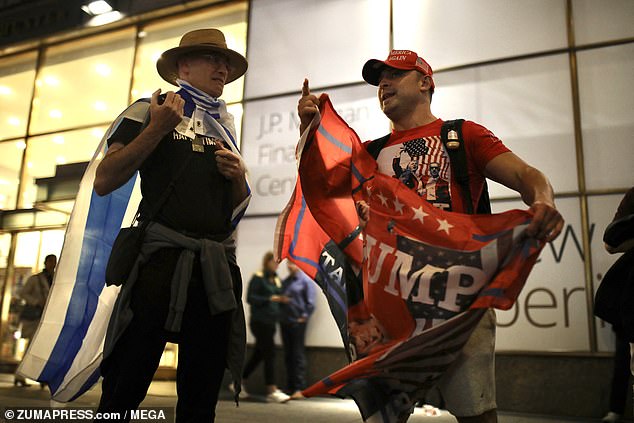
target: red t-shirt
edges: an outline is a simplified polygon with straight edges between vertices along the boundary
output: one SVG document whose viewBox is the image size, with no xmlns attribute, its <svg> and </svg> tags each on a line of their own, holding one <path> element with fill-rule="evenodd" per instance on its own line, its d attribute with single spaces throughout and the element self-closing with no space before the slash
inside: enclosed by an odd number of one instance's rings
<svg viewBox="0 0 634 423">
<path fill-rule="evenodd" d="M 449 159 L 441 140 L 440 133 L 443 122 L 440 118 L 430 124 L 403 131 L 393 131 L 389 140 L 379 154 L 377 161 L 380 172 L 397 178 L 435 206 L 449 211 L 466 212 L 458 185 L 452 175 Z M 474 210 L 481 195 L 485 179 L 484 170 L 489 161 L 500 154 L 511 151 L 494 134 L 482 126 L 470 121 L 464 121 L 462 128 L 464 143 L 467 156 L 469 180 Z"/>
</svg>

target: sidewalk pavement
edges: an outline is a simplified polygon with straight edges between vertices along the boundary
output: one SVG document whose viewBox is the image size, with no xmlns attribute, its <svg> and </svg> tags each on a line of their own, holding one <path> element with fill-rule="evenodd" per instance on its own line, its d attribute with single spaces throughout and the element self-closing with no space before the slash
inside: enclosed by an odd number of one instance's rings
<svg viewBox="0 0 634 423">
<path fill-rule="evenodd" d="M 254 396 L 240 402 L 237 408 L 230 393 L 226 388 L 221 391 L 220 400 L 218 404 L 216 423 L 286 423 L 363 423 L 354 401 L 332 398 L 315 398 L 292 401 L 283 404 L 266 403 L 264 396 Z M 27 407 L 50 407 L 48 389 L 41 389 L 38 383 L 27 387 L 14 387 L 12 374 L 0 374 L 0 408 L 10 407 L 14 408 Z M 176 389 L 174 381 L 154 381 L 141 407 L 159 407 L 165 411 L 166 419 L 153 421 L 163 423 L 174 422 L 174 409 L 176 402 Z M 569 423 L 598 422 L 599 420 L 586 420 L 551 417 L 520 415 L 500 412 L 499 423 Z M 455 418 L 445 411 L 441 411 L 441 415 L 435 417 L 425 416 L 422 409 L 417 409 L 413 416 L 409 419 L 409 423 L 456 423 Z M 76 407 L 97 407 L 101 391 L 99 383 L 95 387 L 74 402 L 65 406 L 69 408 Z M 7 420 L 0 414 L 0 423 L 13 423 L 18 420 Z"/>
</svg>

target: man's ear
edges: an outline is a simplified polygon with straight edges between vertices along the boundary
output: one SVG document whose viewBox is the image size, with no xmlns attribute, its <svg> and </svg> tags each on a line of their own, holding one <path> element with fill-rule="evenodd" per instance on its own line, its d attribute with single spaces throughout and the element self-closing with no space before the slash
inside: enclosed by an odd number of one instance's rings
<svg viewBox="0 0 634 423">
<path fill-rule="evenodd" d="M 177 64 L 177 70 L 179 77 L 182 76 L 186 76 L 189 74 L 190 68 L 190 62 L 188 58 L 187 57 L 183 57 L 178 59 Z"/>
<path fill-rule="evenodd" d="M 421 88 L 427 91 L 431 89 L 431 77 L 428 75 L 423 75 L 420 79 L 421 84 Z"/>
</svg>

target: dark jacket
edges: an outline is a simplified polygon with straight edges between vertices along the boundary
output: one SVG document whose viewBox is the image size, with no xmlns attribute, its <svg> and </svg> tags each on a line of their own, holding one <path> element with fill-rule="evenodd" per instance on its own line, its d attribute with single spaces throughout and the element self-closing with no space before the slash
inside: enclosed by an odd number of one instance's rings
<svg viewBox="0 0 634 423">
<path fill-rule="evenodd" d="M 280 311 L 279 303 L 270 301 L 271 295 L 282 295 L 281 283 L 276 273 L 271 276 L 275 282 L 271 282 L 261 271 L 255 273 L 250 280 L 247 293 L 247 301 L 251 308 L 251 322 L 256 321 L 262 323 L 275 325 L 279 321 Z"/>
<path fill-rule="evenodd" d="M 606 248 L 611 252 L 625 252 L 611 267 L 603 278 L 595 296 L 595 302 L 594 315 L 612 324 L 621 337 L 630 342 L 634 342 L 634 248 L 632 244 L 634 237 L 634 187 L 626 193 L 620 204 L 612 222 L 606 229 L 603 239 L 606 244 Z"/>
<path fill-rule="evenodd" d="M 598 317 L 612 324 L 615 330 L 621 334 L 628 342 L 634 342 L 634 249 L 631 249 L 617 260 L 607 272 L 596 292 L 594 314 Z"/>
</svg>

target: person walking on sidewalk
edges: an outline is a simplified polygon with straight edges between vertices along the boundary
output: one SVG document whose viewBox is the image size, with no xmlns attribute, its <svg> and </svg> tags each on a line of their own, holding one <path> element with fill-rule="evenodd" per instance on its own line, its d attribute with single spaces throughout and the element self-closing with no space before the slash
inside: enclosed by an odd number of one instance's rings
<svg viewBox="0 0 634 423">
<path fill-rule="evenodd" d="M 243 374 L 244 386 L 247 379 L 262 361 L 264 362 L 265 382 L 267 389 L 267 402 L 285 402 L 291 398 L 280 390 L 275 383 L 275 350 L 274 337 L 280 316 L 280 304 L 288 302 L 288 297 L 282 295 L 281 282 L 276 272 L 278 265 L 274 258 L 273 252 L 268 251 L 262 259 L 262 269 L 254 274 L 249 283 L 247 294 L 247 301 L 250 306 L 251 313 L 250 318 L 250 328 L 256 340 L 254 349 L 245 367 Z"/>
</svg>

